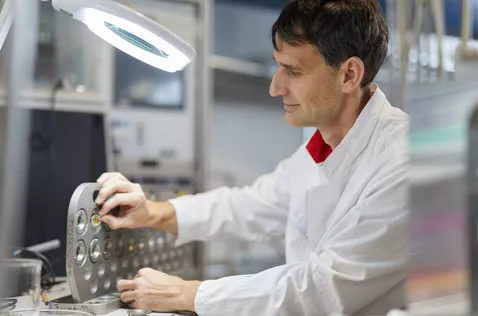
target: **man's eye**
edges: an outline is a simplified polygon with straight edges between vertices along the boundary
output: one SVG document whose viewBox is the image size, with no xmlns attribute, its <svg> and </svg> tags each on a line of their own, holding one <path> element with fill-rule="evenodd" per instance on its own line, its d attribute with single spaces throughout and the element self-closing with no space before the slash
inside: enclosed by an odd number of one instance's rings
<svg viewBox="0 0 478 316">
<path fill-rule="evenodd" d="M 299 74 L 299 73 L 290 69 L 286 69 L 287 74 L 290 76 L 298 76 Z"/>
</svg>

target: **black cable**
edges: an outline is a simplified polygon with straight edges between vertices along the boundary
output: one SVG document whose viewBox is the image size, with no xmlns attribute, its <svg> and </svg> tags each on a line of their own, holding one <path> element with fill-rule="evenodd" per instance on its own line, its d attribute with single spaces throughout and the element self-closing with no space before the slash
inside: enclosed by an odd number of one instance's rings
<svg viewBox="0 0 478 316">
<path fill-rule="evenodd" d="M 45 133 L 40 131 L 35 131 L 31 133 L 30 140 L 30 148 L 36 151 L 40 151 L 49 149 L 51 144 L 53 140 L 53 133 L 55 117 L 56 107 L 56 93 L 64 88 L 64 84 L 62 79 L 58 79 L 52 88 L 50 98 L 49 111 L 50 117 L 49 128 L 49 132 Z"/>
<path fill-rule="evenodd" d="M 46 273 L 41 277 L 41 284 L 42 288 L 47 290 L 54 286 L 56 283 L 56 276 L 54 272 L 54 270 L 49 259 L 42 254 L 41 253 L 25 249 L 26 248 L 20 248 L 21 251 L 18 253 L 19 255 L 24 254 L 28 254 L 32 255 L 42 262 L 42 268 L 44 268 Z"/>
<path fill-rule="evenodd" d="M 13 299 L 0 299 L 0 311 L 8 311 L 13 310 L 18 302 L 18 301 L 19 300 L 11 298 Z"/>
</svg>

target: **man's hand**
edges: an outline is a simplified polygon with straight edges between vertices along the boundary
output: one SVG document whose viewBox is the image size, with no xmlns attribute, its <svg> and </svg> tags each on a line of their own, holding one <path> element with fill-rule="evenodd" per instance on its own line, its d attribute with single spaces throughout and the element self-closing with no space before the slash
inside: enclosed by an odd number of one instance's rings
<svg viewBox="0 0 478 316">
<path fill-rule="evenodd" d="M 148 268 L 144 268 L 139 271 L 134 280 L 120 280 L 117 285 L 118 289 L 121 293 L 121 301 L 128 303 L 134 308 L 140 308 L 159 312 L 190 311 L 195 312 L 194 301 L 201 282 L 197 281 L 185 281 L 180 278 L 173 276 Z"/>
<path fill-rule="evenodd" d="M 161 229 L 165 230 L 173 234 L 177 234 L 177 223 L 174 206 L 168 202 L 156 202 L 148 201 L 140 185 L 133 183 L 128 180 L 120 173 L 105 173 L 96 181 L 102 185 L 97 198 L 95 202 L 102 207 L 99 213 L 103 220 L 111 229 L 128 228 L 140 228 L 145 227 Z M 118 206 L 121 211 L 120 216 L 115 216 L 109 212 Z"/>
</svg>

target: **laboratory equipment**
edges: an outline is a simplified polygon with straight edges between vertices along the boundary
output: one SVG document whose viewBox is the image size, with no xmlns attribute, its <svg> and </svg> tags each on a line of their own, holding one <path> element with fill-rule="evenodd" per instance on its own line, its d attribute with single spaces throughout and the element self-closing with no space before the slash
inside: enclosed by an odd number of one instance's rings
<svg viewBox="0 0 478 316">
<path fill-rule="evenodd" d="M 101 187 L 99 183 L 84 183 L 78 187 L 72 195 L 68 211 L 66 254 L 66 264 L 67 280 L 72 295 L 55 300 L 50 303 L 50 309 L 64 309 L 80 307 L 97 315 L 106 314 L 123 306 L 116 291 L 116 283 L 122 279 L 133 279 L 139 270 L 146 267 L 155 269 L 187 279 L 198 279 L 201 275 L 201 267 L 193 244 L 185 245 L 181 247 L 174 247 L 172 235 L 168 235 L 164 232 L 150 229 L 126 229 L 112 230 L 105 224 L 101 222 L 98 205 L 94 202 Z M 121 216 L 121 209 L 117 208 L 110 213 L 115 216 Z"/>
<path fill-rule="evenodd" d="M 28 297 L 24 303 L 27 308 L 37 308 L 40 302 L 41 284 L 40 280 L 41 276 L 42 263 L 40 260 L 32 259 L 3 259 L 3 267 L 5 270 L 5 275 L 3 276 L 2 283 L 9 285 L 6 295 L 9 297 L 16 297 L 23 296 Z"/>
<path fill-rule="evenodd" d="M 26 251 L 42 253 L 43 252 L 47 252 L 53 250 L 54 250 L 60 247 L 60 242 L 58 239 L 54 239 L 56 240 L 53 240 L 35 245 L 30 246 L 23 249 L 23 248 L 18 249 L 13 252 L 14 257 L 15 256 L 26 250 Z"/>
<path fill-rule="evenodd" d="M 128 312 L 128 316 L 137 316 L 141 315 L 142 316 L 146 316 L 151 313 L 151 311 L 140 309 L 133 309 L 126 311 Z"/>
</svg>

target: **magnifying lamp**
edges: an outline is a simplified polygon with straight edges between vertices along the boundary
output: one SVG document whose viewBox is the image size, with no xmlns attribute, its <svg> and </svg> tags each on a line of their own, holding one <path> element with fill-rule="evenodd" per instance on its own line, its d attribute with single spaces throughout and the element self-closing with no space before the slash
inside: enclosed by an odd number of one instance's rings
<svg viewBox="0 0 478 316">
<path fill-rule="evenodd" d="M 95 34 L 112 45 L 135 58 L 159 69 L 169 72 L 175 72 L 184 69 L 196 56 L 195 50 L 178 36 L 158 23 L 146 17 L 142 14 L 112 0 L 51 0 L 54 8 L 85 24 Z M 12 0 L 6 0 L 0 16 L 0 50 L 14 18 L 12 7 Z"/>
</svg>

